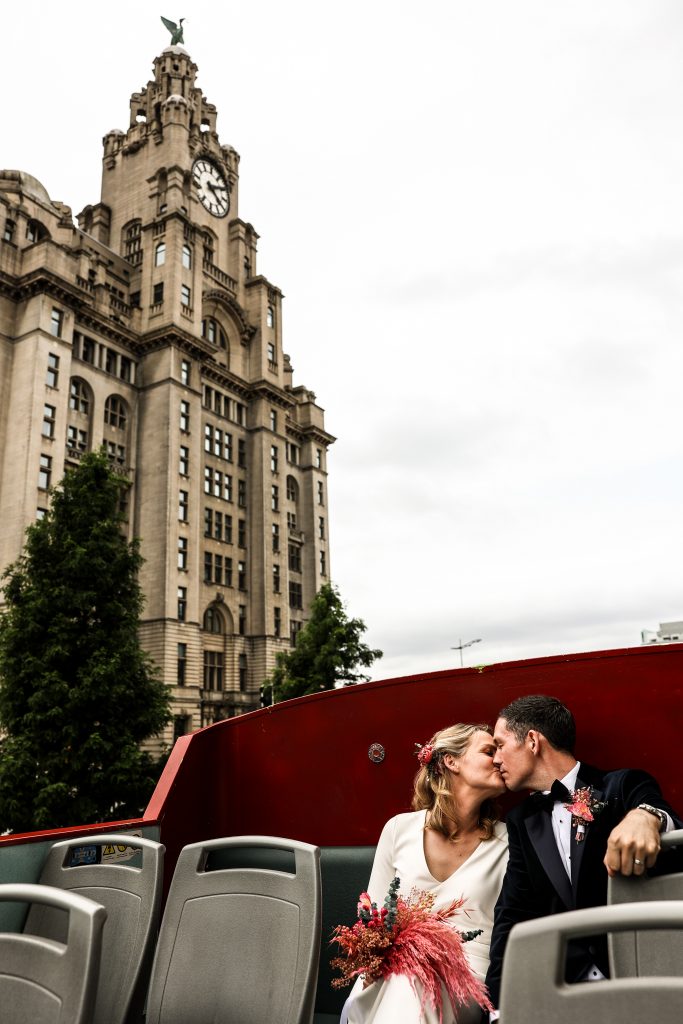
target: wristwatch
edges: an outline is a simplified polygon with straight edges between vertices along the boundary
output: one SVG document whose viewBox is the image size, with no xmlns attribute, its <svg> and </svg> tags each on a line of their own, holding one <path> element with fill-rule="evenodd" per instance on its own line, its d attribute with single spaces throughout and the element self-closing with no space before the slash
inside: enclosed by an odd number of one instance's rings
<svg viewBox="0 0 683 1024">
<path fill-rule="evenodd" d="M 647 803 L 642 803 L 638 805 L 637 809 L 641 809 L 648 812 L 658 818 L 660 824 L 659 829 L 660 832 L 664 831 L 667 825 L 667 814 L 661 809 L 655 807 Z"/>
</svg>

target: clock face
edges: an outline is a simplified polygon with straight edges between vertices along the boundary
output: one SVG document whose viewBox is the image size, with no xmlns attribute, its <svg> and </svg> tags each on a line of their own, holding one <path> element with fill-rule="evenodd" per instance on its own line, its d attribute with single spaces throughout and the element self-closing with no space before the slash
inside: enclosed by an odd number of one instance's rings
<svg viewBox="0 0 683 1024">
<path fill-rule="evenodd" d="M 228 183 L 216 165 L 204 158 L 199 158 L 194 162 L 192 170 L 192 177 L 199 199 L 205 208 L 213 215 L 217 217 L 225 217 L 229 210 L 230 200 Z"/>
</svg>

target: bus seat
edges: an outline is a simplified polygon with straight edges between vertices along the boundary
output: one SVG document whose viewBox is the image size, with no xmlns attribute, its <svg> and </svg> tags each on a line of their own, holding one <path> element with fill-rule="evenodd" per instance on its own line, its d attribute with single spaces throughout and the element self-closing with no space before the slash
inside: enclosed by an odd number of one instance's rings
<svg viewBox="0 0 683 1024">
<path fill-rule="evenodd" d="M 0 900 L 45 906 L 59 911 L 67 922 L 65 942 L 24 933 L 0 933 L 0 993 L 1 1017 L 3 1024 L 26 1024 L 33 1021 L 42 1024 L 91 1024 L 96 995 L 102 945 L 102 931 L 108 913 L 102 906 L 80 895 L 49 886 L 29 884 L 0 884 Z"/>
<path fill-rule="evenodd" d="M 376 846 L 359 847 L 322 847 L 320 861 L 322 885 L 322 921 L 320 963 L 313 1024 L 338 1024 L 342 1008 L 350 989 L 334 989 L 331 985 L 331 980 L 339 975 L 330 968 L 330 958 L 339 955 L 339 948 L 330 944 L 331 934 L 335 926 L 342 924 L 351 925 L 355 922 L 358 897 L 367 888 L 374 858 Z"/>
<path fill-rule="evenodd" d="M 243 1024 L 311 1024 L 319 956 L 321 919 L 320 848 L 292 840 L 258 835 L 211 840 L 186 846 L 178 858 L 161 923 L 148 998 L 146 1024 L 187 1024 L 192 1021 L 236 1020 Z"/>
<path fill-rule="evenodd" d="M 564 980 L 564 963 L 567 940 L 574 938 L 637 929 L 683 929 L 683 902 L 655 901 L 598 907 L 552 915 L 516 925 L 511 930 L 504 958 L 499 1018 L 507 1024 L 527 1024 L 532 1021 L 574 1024 L 578 1021 L 598 1021 L 602 1024 L 621 1024 L 625 1021 L 679 1022 L 683 1016 L 683 977 L 652 977 L 609 979 L 593 983 L 566 984 Z"/>
<path fill-rule="evenodd" d="M 138 836 L 111 833 L 86 836 L 57 843 L 49 851 L 40 876 L 40 883 L 77 893 L 104 906 L 108 914 L 102 938 L 102 959 L 93 1024 L 138 1024 L 142 1017 L 159 921 L 164 852 L 163 845 Z M 33 904 L 29 910 L 24 931 L 59 941 L 65 941 L 65 915 L 42 904 Z"/>
<path fill-rule="evenodd" d="M 662 930 L 654 932 L 623 932 L 609 936 L 608 943 L 611 973 L 613 977 L 635 977 L 647 975 L 683 975 L 683 933 Z M 641 876 L 616 876 L 608 880 L 608 904 L 618 904 L 657 900 L 683 900 L 683 830 L 676 830 L 661 836 L 662 853 L 658 859 L 659 868 L 667 857 L 671 858 L 674 850 L 676 859 L 669 867 L 678 869 L 668 874 L 645 874 Z"/>
</svg>

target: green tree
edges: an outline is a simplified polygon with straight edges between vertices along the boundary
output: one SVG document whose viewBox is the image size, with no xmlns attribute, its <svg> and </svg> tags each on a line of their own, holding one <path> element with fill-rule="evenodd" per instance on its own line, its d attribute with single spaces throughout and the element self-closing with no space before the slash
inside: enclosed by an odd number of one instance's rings
<svg viewBox="0 0 683 1024">
<path fill-rule="evenodd" d="M 86 455 L 53 492 L 46 517 L 28 528 L 23 554 L 4 573 L 5 606 L 0 622 L 0 830 L 23 831 L 137 816 L 143 809 L 158 776 L 159 764 L 139 748 L 141 741 L 159 732 L 170 718 L 168 692 L 139 643 L 138 629 L 143 600 L 137 576 L 142 561 L 137 540 L 130 544 L 124 536 L 121 501 L 126 482 L 111 470 L 103 451 Z"/>
<path fill-rule="evenodd" d="M 359 667 L 367 668 L 377 659 L 382 657 L 382 651 L 370 648 L 360 640 L 367 627 L 361 619 L 349 619 L 336 586 L 330 583 L 323 585 L 311 604 L 310 619 L 299 633 L 294 650 L 277 654 L 275 668 L 263 687 L 263 703 L 268 704 L 333 688 L 339 683 L 350 685 L 370 678 L 358 671 Z"/>
</svg>

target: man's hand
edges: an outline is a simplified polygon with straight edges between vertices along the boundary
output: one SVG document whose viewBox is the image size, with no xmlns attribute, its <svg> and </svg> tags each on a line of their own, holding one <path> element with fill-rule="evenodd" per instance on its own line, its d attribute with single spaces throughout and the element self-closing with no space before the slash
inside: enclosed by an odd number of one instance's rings
<svg viewBox="0 0 683 1024">
<path fill-rule="evenodd" d="M 627 875 L 641 875 L 655 863 L 660 849 L 659 822 L 655 816 L 647 811 L 637 808 L 627 813 L 620 823 L 614 828 L 609 837 L 604 862 L 610 877 L 620 874 Z"/>
</svg>

